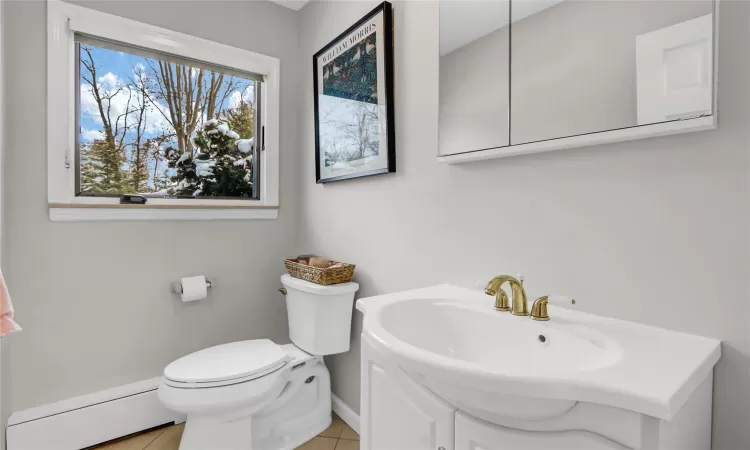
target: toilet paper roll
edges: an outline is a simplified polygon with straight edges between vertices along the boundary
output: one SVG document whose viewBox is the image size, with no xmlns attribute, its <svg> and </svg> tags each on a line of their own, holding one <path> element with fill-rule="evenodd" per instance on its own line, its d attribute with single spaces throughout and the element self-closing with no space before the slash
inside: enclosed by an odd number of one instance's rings
<svg viewBox="0 0 750 450">
<path fill-rule="evenodd" d="M 207 296 L 207 286 L 205 276 L 194 276 L 192 277 L 186 277 L 181 279 L 182 292 L 181 296 L 182 302 L 190 302 L 206 298 Z"/>
</svg>

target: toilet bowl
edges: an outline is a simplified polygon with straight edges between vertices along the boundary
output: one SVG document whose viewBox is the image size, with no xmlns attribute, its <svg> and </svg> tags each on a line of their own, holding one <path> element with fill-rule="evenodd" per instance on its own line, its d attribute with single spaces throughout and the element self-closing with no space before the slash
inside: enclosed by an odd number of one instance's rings
<svg viewBox="0 0 750 450">
<path fill-rule="evenodd" d="M 286 289 L 291 344 L 278 345 L 266 338 L 229 343 L 201 350 L 174 361 L 166 367 L 158 391 L 159 398 L 167 408 L 188 415 L 179 450 L 292 450 L 324 430 L 331 424 L 331 403 L 330 376 L 322 356 L 348 351 L 354 295 L 359 286 L 355 282 L 329 286 L 320 286 L 284 275 L 281 282 Z"/>
</svg>

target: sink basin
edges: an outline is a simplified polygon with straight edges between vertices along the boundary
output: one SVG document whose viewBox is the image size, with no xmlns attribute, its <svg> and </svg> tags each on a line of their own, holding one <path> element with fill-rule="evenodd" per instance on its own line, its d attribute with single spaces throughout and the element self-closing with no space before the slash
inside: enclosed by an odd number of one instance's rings
<svg viewBox="0 0 750 450">
<path fill-rule="evenodd" d="M 452 300 L 427 298 L 400 301 L 382 307 L 375 316 L 380 340 L 397 344 L 403 366 L 412 368 L 412 375 L 419 377 L 424 385 L 461 409 L 486 420 L 495 420 L 502 417 L 530 420 L 548 419 L 567 412 L 576 402 L 567 400 L 525 399 L 516 395 L 477 387 L 487 375 L 509 379 L 557 377 L 581 371 L 592 370 L 616 363 L 620 356 L 620 351 L 615 343 L 595 331 L 567 320 L 560 322 L 540 322 L 495 311 L 488 300 L 483 306 Z"/>
<path fill-rule="evenodd" d="M 428 389 L 456 408 L 493 423 L 510 423 L 514 420 L 547 420 L 565 414 L 579 402 L 589 402 L 623 408 L 669 421 L 696 387 L 710 372 L 720 356 L 719 341 L 549 306 L 550 321 L 542 322 L 493 310 L 493 299 L 480 292 L 448 285 L 441 285 L 422 289 L 361 299 L 357 303 L 357 308 L 364 313 L 363 339 L 393 363 L 405 377 Z"/>
<path fill-rule="evenodd" d="M 413 348 L 429 352 L 446 363 L 501 373 L 509 376 L 518 375 L 550 376 L 578 371 L 595 369 L 615 362 L 619 357 L 619 352 L 615 343 L 595 331 L 569 323 L 539 322 L 505 313 L 500 313 L 487 306 L 479 308 L 453 301 L 438 299 L 415 299 L 384 306 L 379 313 L 379 320 L 383 332 Z"/>
</svg>

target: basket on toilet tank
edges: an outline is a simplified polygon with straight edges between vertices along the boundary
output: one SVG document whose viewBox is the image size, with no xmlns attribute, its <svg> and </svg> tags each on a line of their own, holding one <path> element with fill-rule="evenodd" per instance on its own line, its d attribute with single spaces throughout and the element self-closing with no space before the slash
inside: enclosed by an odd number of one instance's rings
<svg viewBox="0 0 750 450">
<path fill-rule="evenodd" d="M 351 282 L 325 286 L 313 283 L 286 275 L 282 275 L 281 281 L 286 291 L 286 298 L 290 339 L 296 346 L 313 355 L 328 355 L 346 352 L 350 347 L 350 336 L 355 293 L 359 287 L 358 283 Z"/>
<path fill-rule="evenodd" d="M 333 261 L 320 257 L 301 257 L 285 259 L 285 267 L 291 276 L 317 284 L 326 285 L 345 283 L 352 281 L 355 267 L 355 265 L 341 262 Z"/>
</svg>

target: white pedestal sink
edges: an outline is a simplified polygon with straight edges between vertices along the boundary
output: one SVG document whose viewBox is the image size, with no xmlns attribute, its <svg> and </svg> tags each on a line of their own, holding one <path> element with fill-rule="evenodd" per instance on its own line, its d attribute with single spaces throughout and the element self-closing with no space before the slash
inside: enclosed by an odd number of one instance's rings
<svg viewBox="0 0 750 450">
<path fill-rule="evenodd" d="M 450 449 L 463 450 L 456 435 L 473 442 L 475 434 L 489 433 L 494 446 L 471 447 L 504 450 L 553 450 L 575 448 L 582 450 L 615 449 L 664 450 L 708 450 L 710 446 L 711 387 L 712 369 L 720 356 L 719 341 L 552 307 L 548 323 L 493 310 L 492 299 L 479 292 L 446 285 L 358 300 L 357 308 L 364 313 L 362 386 L 363 450 L 425 450 Z M 422 439 L 407 437 L 423 423 L 427 423 Z M 405 447 L 395 438 L 400 436 L 410 443 Z M 548 432 L 561 433 L 556 440 Z"/>
<path fill-rule="evenodd" d="M 513 393 L 510 383 L 530 383 L 534 377 L 547 386 L 555 384 L 556 379 L 565 378 L 583 371 L 599 369 L 615 364 L 621 358 L 622 350 L 613 340 L 594 330 L 565 319 L 544 323 L 494 311 L 488 298 L 481 304 L 441 299 L 412 299 L 383 305 L 371 317 L 368 313 L 368 332 L 388 346 L 402 365 L 422 377 L 426 386 L 461 409 L 480 417 L 491 420 L 496 415 L 521 419 L 539 419 L 557 416 L 569 410 L 576 402 L 571 400 L 523 397 Z M 504 383 L 508 389 L 498 390 L 499 383 Z"/>
</svg>

